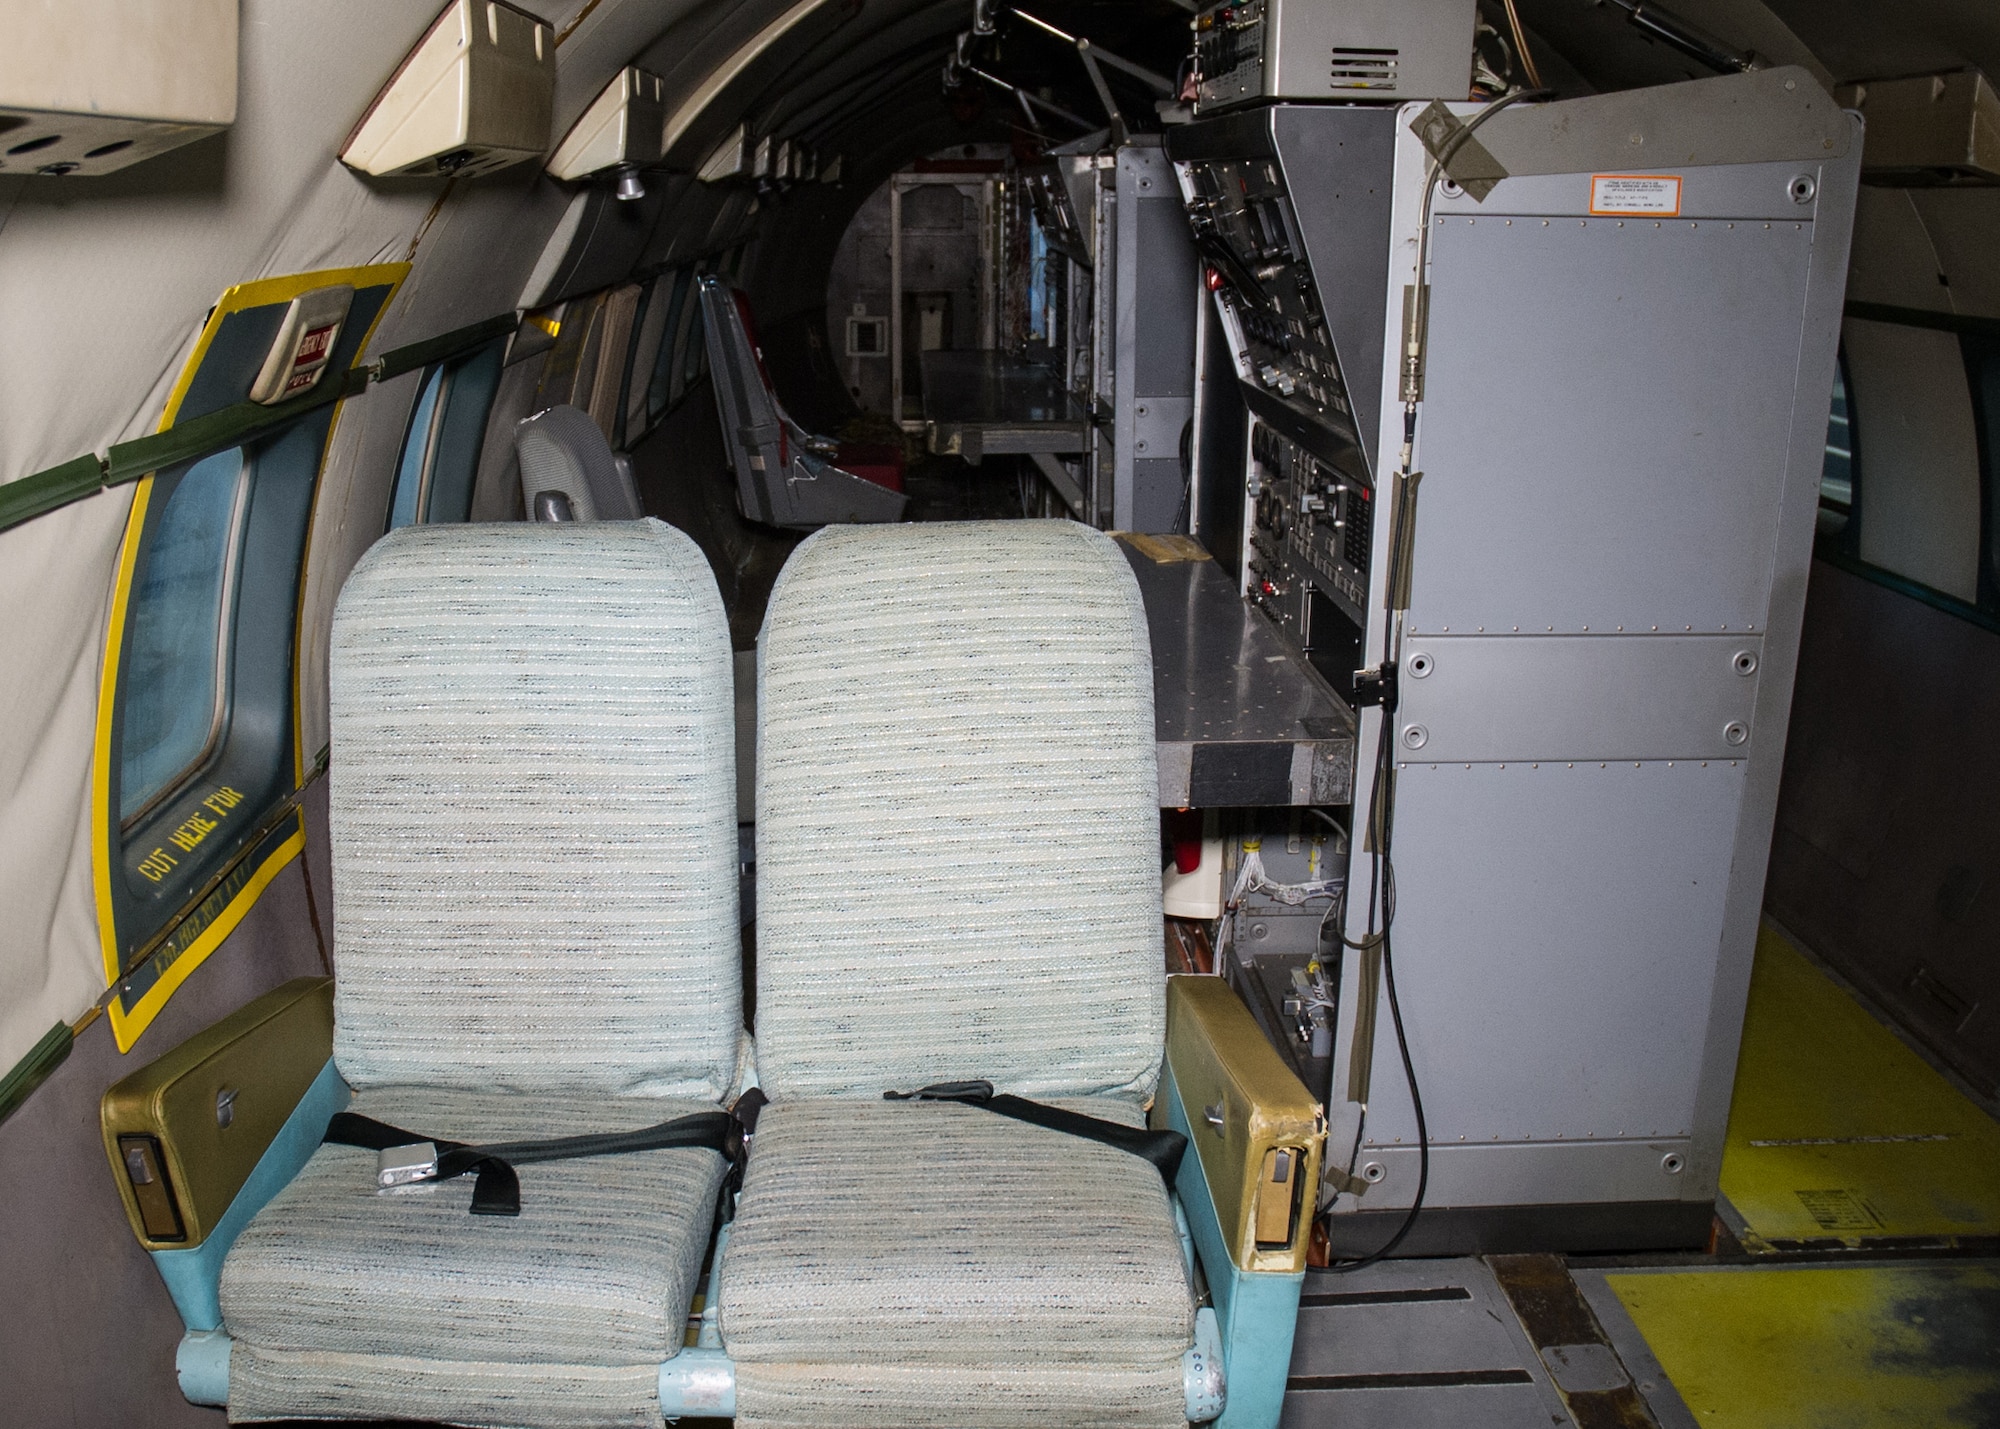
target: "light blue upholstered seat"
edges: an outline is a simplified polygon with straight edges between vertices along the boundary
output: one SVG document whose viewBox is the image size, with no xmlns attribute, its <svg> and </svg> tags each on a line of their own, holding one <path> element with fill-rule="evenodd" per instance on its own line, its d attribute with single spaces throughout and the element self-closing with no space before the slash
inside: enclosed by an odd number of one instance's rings
<svg viewBox="0 0 2000 1429">
<path fill-rule="evenodd" d="M 741 1031 L 731 669 L 725 616 L 704 557 L 681 532 L 650 522 L 405 528 L 380 541 L 349 578 L 335 617 L 331 669 L 337 1068 L 357 1093 L 352 1110 L 419 1132 L 473 1142 L 635 1129 L 719 1104 L 736 1085 Z M 374 1416 L 522 1426 L 658 1424 L 657 1366 L 678 1352 L 725 1165 L 709 1150 L 673 1150 L 522 1166 L 519 1218 L 469 1216 L 470 1179 L 378 1195 L 372 1152 L 325 1146 L 239 1237 L 224 1266 L 220 1296 L 230 1336 L 230 1419 Z"/>
<path fill-rule="evenodd" d="M 1107 537 L 1067 522 L 828 528 L 799 547 L 776 585 L 760 644 L 758 811 L 759 1072 L 768 1095 L 722 1270 L 721 1331 L 735 1369 L 741 1426 L 1175 1426 L 1186 1422 L 1181 1359 L 1193 1335 L 1194 1306 L 1168 1197 L 1152 1165 L 1122 1151 L 957 1105 L 883 1102 L 882 1091 L 966 1078 L 1137 1126 L 1159 1071 L 1164 1017 L 1152 675 L 1146 621 L 1132 573 Z"/>
</svg>

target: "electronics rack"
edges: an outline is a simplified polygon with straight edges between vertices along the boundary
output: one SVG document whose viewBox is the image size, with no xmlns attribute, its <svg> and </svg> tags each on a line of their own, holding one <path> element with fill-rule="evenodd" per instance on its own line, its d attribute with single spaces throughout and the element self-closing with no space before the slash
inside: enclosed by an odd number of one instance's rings
<svg viewBox="0 0 2000 1429">
<path fill-rule="evenodd" d="M 1351 674 L 1360 664 L 1374 504 L 1373 488 L 1319 459 L 1271 427 L 1253 418 L 1250 426 L 1251 466 L 1247 484 L 1245 594 L 1300 646 L 1343 696 L 1351 694 Z"/>
<path fill-rule="evenodd" d="M 1269 99 L 1396 101 L 1427 98 L 1464 99 L 1469 83 L 1475 24 L 1475 0 L 1235 0 L 1205 9 L 1192 20 L 1197 74 L 1196 108 L 1203 114 Z"/>
<path fill-rule="evenodd" d="M 1215 316 L 1234 364 L 1234 396 L 1243 406 L 1241 549 L 1229 551 L 1245 596 L 1295 642 L 1340 695 L 1350 698 L 1365 631 L 1376 499 L 1369 451 L 1379 408 L 1388 252 L 1364 237 L 1385 230 L 1393 111 L 1278 106 L 1201 123 L 1173 136 L 1179 179 Z M 1339 236 L 1346 254 L 1367 253 L 1370 262 L 1332 265 L 1338 288 L 1323 292 L 1313 258 Z M 1316 179 L 1296 198 L 1286 179 L 1290 165 L 1308 169 Z"/>
</svg>

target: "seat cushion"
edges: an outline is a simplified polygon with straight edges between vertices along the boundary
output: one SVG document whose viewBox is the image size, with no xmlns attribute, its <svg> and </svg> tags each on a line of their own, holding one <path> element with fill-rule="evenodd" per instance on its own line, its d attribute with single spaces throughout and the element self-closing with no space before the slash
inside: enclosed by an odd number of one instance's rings
<svg viewBox="0 0 2000 1429">
<path fill-rule="evenodd" d="M 489 1429 L 660 1429 L 657 1366 L 526 1365 L 491 1362 L 447 1362 L 391 1356 L 275 1351 L 240 1342 L 231 1346 L 229 1421 L 235 1423 L 296 1419 L 300 1415 L 400 1422 L 412 1416 Z"/>
<path fill-rule="evenodd" d="M 811 1402 L 815 1382 L 826 1395 L 825 1423 L 895 1421 L 906 1390 L 913 1412 L 936 1415 L 935 1376 L 943 1372 L 967 1397 L 950 1422 L 972 1424 L 977 1403 L 1009 1423 L 1033 1402 L 1065 1424 L 1084 1423 L 1115 1382 L 1145 1410 L 1139 1423 L 1183 1422 L 1180 1357 L 1191 1342 L 1193 1302 L 1170 1204 L 1156 1169 L 1136 1156 L 971 1107 L 817 1098 L 765 1108 L 723 1265 L 720 1312 L 724 1343 L 739 1366 L 739 1417 Z M 1131 1125 L 1144 1120 L 1130 1101 L 1071 1099 L 1059 1104 Z M 1073 1399 L 1051 1406 L 1049 1368 L 1092 1371 L 1068 1376 Z"/>
<path fill-rule="evenodd" d="M 914 1367 L 867 1364 L 742 1365 L 738 1368 L 736 1429 L 1020 1429 L 1186 1429 L 1182 1368 L 1177 1361 L 1141 1367 L 1018 1365 L 987 1367 L 948 1365 Z"/>
<path fill-rule="evenodd" d="M 640 1375 L 591 1375 L 583 1370 L 655 1366 L 677 1352 L 711 1229 L 725 1162 L 708 1150 L 669 1150 L 521 1166 L 519 1218 L 470 1216 L 471 1178 L 391 1194 L 375 1190 L 373 1151 L 323 1145 L 297 1178 L 250 1223 L 228 1255 L 220 1283 L 225 1326 L 251 1353 L 232 1359 L 231 1411 L 238 1418 L 374 1413 L 359 1362 L 386 1356 L 378 1374 L 396 1376 L 386 1359 L 422 1361 L 425 1373 L 408 1375 L 399 1415 L 432 1415 L 466 1423 L 460 1394 L 483 1362 L 525 1367 L 507 1391 L 515 1410 L 490 1422 L 555 1425 L 564 1382 L 591 1379 L 605 1393 L 640 1395 L 629 1407 L 657 1415 L 657 1382 Z M 419 1133 L 472 1142 L 634 1129 L 714 1106 L 639 1098 L 551 1099 L 394 1087 L 364 1091 L 350 1109 Z M 533 1384 L 549 1389 L 538 1414 Z"/>
</svg>

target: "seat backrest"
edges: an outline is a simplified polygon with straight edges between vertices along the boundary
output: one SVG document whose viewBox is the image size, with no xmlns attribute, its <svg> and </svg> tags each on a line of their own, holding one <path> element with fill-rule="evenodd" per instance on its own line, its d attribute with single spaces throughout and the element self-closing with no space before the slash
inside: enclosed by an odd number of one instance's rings
<svg viewBox="0 0 2000 1429">
<path fill-rule="evenodd" d="M 572 520 L 633 520 L 643 514 L 629 470 L 618 462 L 600 428 L 585 412 L 571 405 L 556 405 L 520 421 L 514 431 L 525 511 L 529 520 L 546 519 L 538 514 L 538 497 L 547 492 L 559 493 L 567 500 Z"/>
<path fill-rule="evenodd" d="M 1154 1085 L 1163 1035 L 1162 923 L 1152 673 L 1147 623 L 1135 579 L 1114 542 L 1068 521 L 827 527 L 798 547 L 775 585 L 759 647 L 757 1014 L 760 1082 L 771 1096 L 860 1095 L 972 1077 L 1027 1095 L 1143 1094 Z"/>
<path fill-rule="evenodd" d="M 633 523 L 412 526 L 389 533 L 357 564 L 337 603 L 331 643 L 331 822 L 335 893 L 336 1061 L 348 1083 L 719 1098 L 733 1085 L 741 1025 L 732 666 L 726 619 L 707 560 L 685 534 L 649 519 Z"/>
</svg>

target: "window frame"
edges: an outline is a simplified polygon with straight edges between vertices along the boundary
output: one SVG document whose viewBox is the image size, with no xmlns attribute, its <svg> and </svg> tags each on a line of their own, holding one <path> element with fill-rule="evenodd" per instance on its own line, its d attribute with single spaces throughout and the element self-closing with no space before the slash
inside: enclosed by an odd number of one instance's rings
<svg viewBox="0 0 2000 1429">
<path fill-rule="evenodd" d="M 406 525 L 426 524 L 432 478 L 435 469 L 438 431 L 448 396 L 449 379 L 444 363 L 433 363 L 421 370 L 421 377 L 405 426 L 405 434 L 399 450 L 396 477 L 391 486 L 384 528 L 385 532 Z M 410 457 L 420 417 L 423 423 L 422 448 L 415 472 L 415 488 L 408 521 L 398 523 L 395 517 L 410 473 Z"/>
<path fill-rule="evenodd" d="M 478 462 L 504 366 L 507 338 L 501 335 L 462 353 L 425 366 L 410 408 L 384 518 L 384 532 L 395 528 L 394 519 L 406 464 L 427 389 L 434 380 L 439 386 L 423 431 L 424 450 L 418 473 L 419 487 L 411 521 L 404 524 L 446 524 L 467 522 L 476 484 Z M 441 491 L 440 472 L 451 479 L 453 510 L 441 516 L 435 510 Z"/>
<path fill-rule="evenodd" d="M 137 477 L 114 578 L 99 681 L 91 792 L 93 890 L 108 996 L 104 1004 L 116 1047 L 128 1052 L 180 986 L 230 934 L 264 890 L 305 845 L 299 793 L 309 780 L 298 745 L 300 630 L 314 511 L 330 435 L 345 393 L 357 392 L 356 363 L 410 265 L 391 263 L 263 280 L 230 288 L 211 311 L 166 404 L 159 430 L 163 436 L 199 419 L 223 417 L 211 443 L 167 441 L 161 465 Z M 232 620 L 217 659 L 226 664 L 223 726 L 205 751 L 127 820 L 121 816 L 123 729 L 128 693 L 139 676 L 131 668 L 145 565 L 173 490 L 198 463 L 235 447 L 243 451 L 246 510 L 228 560 L 233 570 Z M 342 283 L 356 290 L 319 391 L 268 412 L 248 402 L 248 388 L 295 297 Z"/>
<path fill-rule="evenodd" d="M 1849 302 L 1846 315 L 1872 322 L 1945 331 L 1956 335 L 1975 429 L 1979 509 L 1977 598 L 1971 602 L 1869 561 L 1860 556 L 1862 525 L 1867 519 L 1867 482 L 1861 433 L 1868 416 L 1862 395 L 1856 390 L 1844 342 L 1837 356 L 1839 379 L 1845 393 L 1849 448 L 1850 497 L 1843 524 L 1836 530 L 1821 529 L 1815 537 L 1814 556 L 1846 571 L 1986 629 L 2000 633 L 2000 321 L 1862 302 Z M 1820 511 L 1841 511 L 1839 503 L 1828 499 L 1822 486 Z"/>
</svg>

